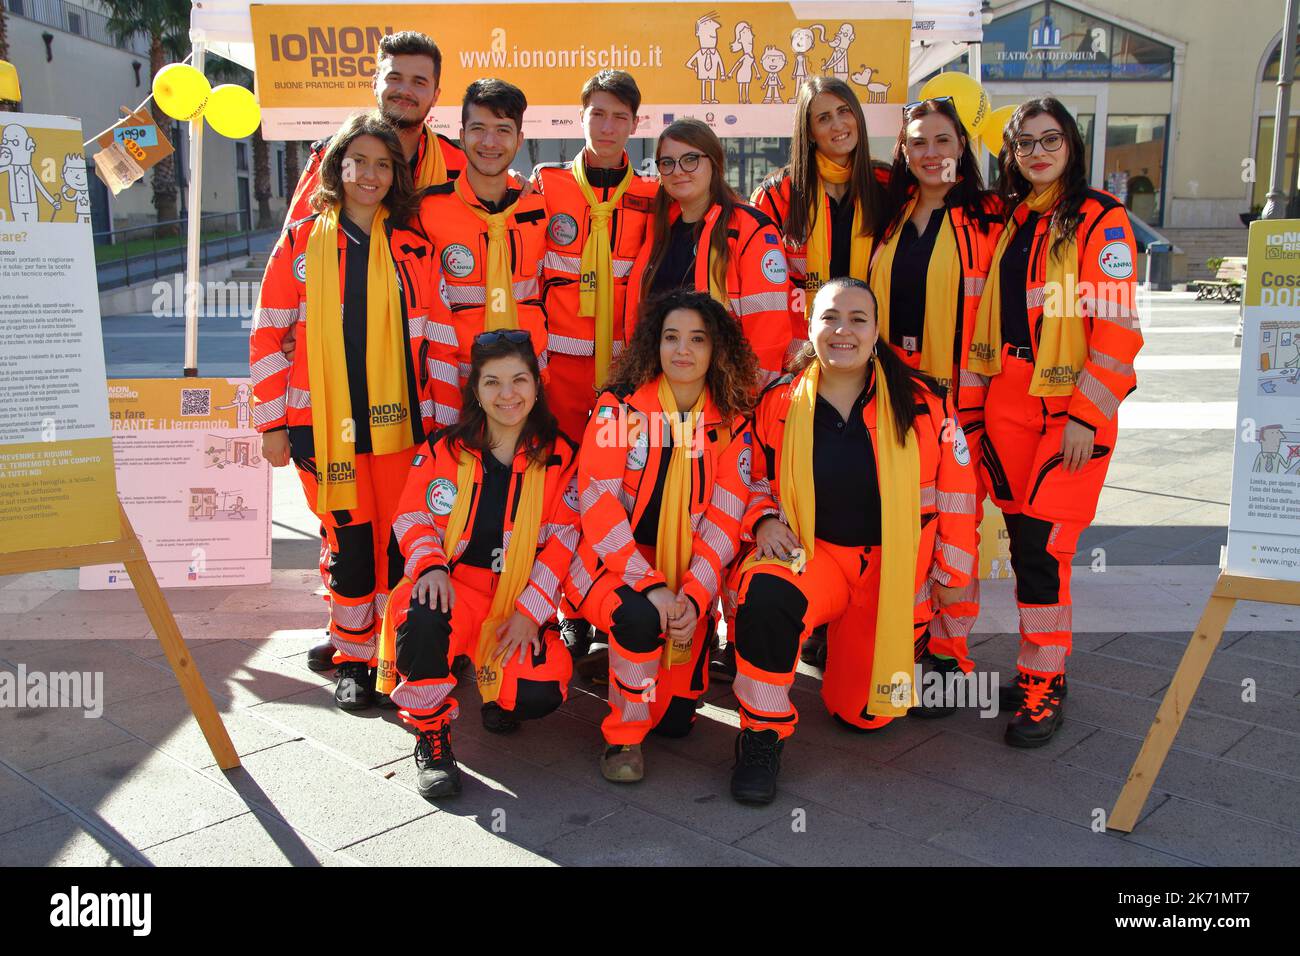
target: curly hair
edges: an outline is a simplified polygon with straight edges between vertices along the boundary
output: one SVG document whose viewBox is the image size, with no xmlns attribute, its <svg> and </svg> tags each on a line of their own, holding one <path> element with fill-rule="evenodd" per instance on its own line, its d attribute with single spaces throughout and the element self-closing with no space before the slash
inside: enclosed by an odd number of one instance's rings
<svg viewBox="0 0 1300 956">
<path fill-rule="evenodd" d="M 692 291 L 674 290 L 642 303 L 638 322 L 630 342 L 612 366 L 606 389 L 632 391 L 653 380 L 663 372 L 660 356 L 662 330 L 667 316 L 677 309 L 691 310 L 699 315 L 710 337 L 712 352 L 705 385 L 726 422 L 752 411 L 758 389 L 758 361 L 744 334 L 740 323 L 709 295 Z"/>
</svg>

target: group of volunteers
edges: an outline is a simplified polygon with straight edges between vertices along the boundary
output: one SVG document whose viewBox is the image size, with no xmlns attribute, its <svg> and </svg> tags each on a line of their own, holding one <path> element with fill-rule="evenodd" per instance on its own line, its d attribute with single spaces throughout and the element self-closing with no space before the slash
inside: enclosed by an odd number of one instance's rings
<svg viewBox="0 0 1300 956">
<path fill-rule="evenodd" d="M 1084 143 L 1072 116 L 1052 97 L 1021 104 L 1005 130 L 998 190 L 984 190 L 970 134 L 947 97 L 906 105 L 890 165 L 871 163 L 864 115 L 852 89 L 836 77 L 810 77 L 797 90 L 790 161 L 745 203 L 727 183 L 724 147 L 706 124 L 686 118 L 667 125 L 655 144 L 656 181 L 636 174 L 626 152 L 642 97 L 629 73 L 602 69 L 580 91 L 585 146 L 570 162 L 541 164 L 527 182 L 510 169 L 522 142 L 525 93 L 501 79 L 478 79 L 464 92 L 458 146 L 424 123 L 439 94 L 441 53 L 428 36 L 406 31 L 382 39 L 374 81 L 378 110 L 356 114 L 314 149 L 265 272 L 251 338 L 250 365 L 264 456 L 275 467 L 293 462 L 322 531 L 321 574 L 329 595 L 329 641 L 308 654 L 313 669 L 337 668 L 336 703 L 351 711 L 389 700 L 416 736 L 417 788 L 427 799 L 458 794 L 462 780 L 450 742 L 458 657 L 473 662 L 486 730 L 506 735 L 563 704 L 577 659 L 606 643 L 609 708 L 599 769 L 610 782 L 642 780 L 646 734 L 688 735 L 712 675 L 730 678 L 740 713 L 730 791 L 742 803 L 772 801 L 783 749 L 799 718 L 790 696 L 800 658 L 821 669 L 824 706 L 846 731 L 877 732 L 901 716 L 941 717 L 956 710 L 952 697 L 919 703 L 915 674 L 969 674 L 968 636 L 978 614 L 978 527 L 985 494 L 1001 509 L 1008 529 L 1022 636 L 1015 681 L 1003 688 L 1007 744 L 1039 747 L 1060 727 L 1071 638 L 1070 560 L 1093 515 L 1116 440 L 1118 404 L 1135 388 L 1134 358 L 1142 343 L 1134 303 L 1134 238 L 1123 203 L 1087 184 Z"/>
</svg>

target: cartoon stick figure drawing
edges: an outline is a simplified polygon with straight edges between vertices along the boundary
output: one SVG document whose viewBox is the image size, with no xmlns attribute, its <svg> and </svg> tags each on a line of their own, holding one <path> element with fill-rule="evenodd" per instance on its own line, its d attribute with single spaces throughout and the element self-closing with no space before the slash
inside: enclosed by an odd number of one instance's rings
<svg viewBox="0 0 1300 956">
<path fill-rule="evenodd" d="M 74 203 L 78 222 L 83 223 L 91 223 L 91 216 L 86 163 L 84 156 L 79 154 L 67 154 L 62 167 L 63 185 L 60 191 L 60 198 Z"/>
<path fill-rule="evenodd" d="M 767 45 L 763 51 L 760 63 L 766 74 L 763 84 L 764 94 L 763 104 L 782 103 L 781 91 L 784 87 L 779 73 L 786 67 L 787 61 L 785 53 L 775 46 Z"/>
<path fill-rule="evenodd" d="M 831 75 L 847 84 L 849 77 L 849 63 L 848 52 L 850 44 L 857 38 L 850 23 L 843 23 L 834 37 L 825 40 L 825 31 L 822 27 L 823 40 L 835 51 L 828 59 L 824 60 L 821 67 L 823 75 Z"/>
<path fill-rule="evenodd" d="M 699 18 L 696 24 L 695 31 L 699 48 L 688 60 L 685 65 L 687 69 L 693 69 L 701 84 L 701 104 L 716 104 L 720 102 L 716 97 L 716 81 L 727 74 L 720 54 L 717 49 L 718 35 L 721 26 L 716 13 L 711 12 Z"/>
<path fill-rule="evenodd" d="M 60 201 L 48 192 L 32 168 L 32 159 L 36 144 L 26 128 L 18 124 L 8 124 L 0 135 L 0 173 L 8 173 L 8 193 L 13 220 L 21 222 L 39 222 L 39 207 L 37 193 L 43 196 L 56 213 L 61 207 Z"/>
<path fill-rule="evenodd" d="M 252 390 L 248 384 L 239 384 L 236 389 L 234 400 L 230 404 L 219 406 L 217 408 L 226 409 L 232 408 L 236 409 L 237 427 L 242 430 L 251 427 L 251 412 Z"/>
<path fill-rule="evenodd" d="M 1281 424 L 1270 424 L 1259 429 L 1257 434 L 1261 449 L 1252 466 L 1252 472 L 1259 473 L 1285 473 L 1290 463 L 1284 455 L 1280 453 L 1280 448 L 1284 435 Z"/>
<path fill-rule="evenodd" d="M 751 104 L 749 87 L 754 75 L 755 59 L 753 55 L 754 36 L 751 26 L 745 20 L 736 24 L 734 41 L 731 46 L 732 52 L 742 52 L 742 56 L 735 64 L 728 75 L 728 79 L 734 79 L 738 85 L 739 95 L 738 103 Z"/>
<path fill-rule="evenodd" d="M 237 495 L 235 502 L 229 507 L 230 517 L 233 519 L 243 520 L 245 517 L 245 513 L 248 509 L 244 502 L 243 497 Z"/>
<path fill-rule="evenodd" d="M 791 35 L 791 50 L 795 54 L 792 78 L 793 89 L 795 96 L 790 97 L 789 104 L 796 103 L 799 88 L 808 75 L 807 53 L 813 48 L 815 40 L 812 29 L 806 28 L 795 28 Z M 824 39 L 824 27 L 818 24 L 814 27 L 822 30 Z"/>
</svg>

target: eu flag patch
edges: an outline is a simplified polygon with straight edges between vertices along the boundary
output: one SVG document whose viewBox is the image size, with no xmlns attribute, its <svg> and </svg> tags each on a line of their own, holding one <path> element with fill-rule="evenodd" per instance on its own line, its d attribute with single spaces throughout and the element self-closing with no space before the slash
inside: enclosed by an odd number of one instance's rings
<svg viewBox="0 0 1300 956">
<path fill-rule="evenodd" d="M 743 440 L 745 444 L 752 444 L 752 433 L 748 431 L 744 431 Z"/>
<path fill-rule="evenodd" d="M 764 233 L 764 239 L 766 244 L 770 244 L 774 245 L 778 244 L 778 237 L 770 233 Z"/>
<path fill-rule="evenodd" d="M 1107 240 L 1122 239 L 1124 236 L 1124 228 L 1116 226 L 1118 227 L 1109 227 L 1104 230 L 1104 238 Z"/>
</svg>

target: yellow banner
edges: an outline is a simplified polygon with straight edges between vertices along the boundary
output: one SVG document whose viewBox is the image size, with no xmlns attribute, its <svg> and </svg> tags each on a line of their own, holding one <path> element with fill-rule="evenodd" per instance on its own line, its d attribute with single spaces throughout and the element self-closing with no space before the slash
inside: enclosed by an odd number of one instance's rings
<svg viewBox="0 0 1300 956">
<path fill-rule="evenodd" d="M 95 438 L 75 440 L 0 445 L 0 553 L 75 545 L 117 539 L 121 528 L 114 492 L 115 486 L 112 438 Z"/>
<path fill-rule="evenodd" d="M 592 74 L 605 67 L 633 73 L 643 94 L 640 135 L 653 135 L 674 118 L 695 115 L 728 136 L 789 136 L 797 86 L 808 77 L 835 76 L 847 82 L 883 126 L 872 135 L 894 135 L 900 118 L 898 106 L 905 102 L 911 26 L 909 4 L 877 2 L 615 3 L 545 3 L 287 6 L 251 6 L 258 87 L 268 137 L 300 137 L 321 127 L 327 133 L 351 112 L 373 106 L 371 86 L 379 40 L 386 34 L 412 28 L 433 35 L 443 54 L 440 104 L 430 113 L 431 126 L 454 135 L 459 128 L 460 95 L 472 80 L 493 75 L 521 86 L 530 101 L 524 131 L 533 137 L 576 138 L 580 87 Z"/>
<path fill-rule="evenodd" d="M 1246 273 L 1245 306 L 1300 307 L 1300 220 L 1288 219 L 1284 220 L 1258 220 L 1250 224 L 1248 243 L 1248 261 Z"/>
</svg>

